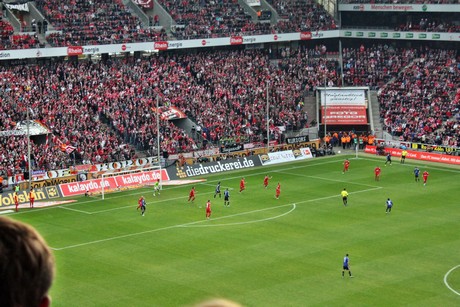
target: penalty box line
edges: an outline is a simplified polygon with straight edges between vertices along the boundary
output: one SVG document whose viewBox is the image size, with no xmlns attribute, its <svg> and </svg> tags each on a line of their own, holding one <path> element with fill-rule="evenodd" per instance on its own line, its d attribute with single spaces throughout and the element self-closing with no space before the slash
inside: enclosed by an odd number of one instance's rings
<svg viewBox="0 0 460 307">
<path fill-rule="evenodd" d="M 50 247 L 53 250 L 57 251 L 86 246 L 125 238 L 147 234 L 161 231 L 166 230 L 178 228 L 186 228 L 190 226 L 195 225 L 200 223 L 209 222 L 208 220 L 200 220 L 198 221 L 181 224 L 174 225 L 133 233 L 118 236 L 97 240 L 87 242 L 58 248 Z M 238 213 L 231 215 L 218 217 L 212 219 L 213 221 L 218 220 L 226 219 L 239 216 L 260 212 L 289 206 L 295 206 L 299 204 L 314 202 L 339 197 L 336 193 L 335 195 L 327 196 L 319 198 L 298 201 L 298 202 L 281 205 L 274 206 L 266 208 L 254 210 Z M 355 194 L 367 192 L 378 189 L 382 189 L 380 187 L 373 188 L 359 191 L 348 193 L 351 194 Z"/>
</svg>

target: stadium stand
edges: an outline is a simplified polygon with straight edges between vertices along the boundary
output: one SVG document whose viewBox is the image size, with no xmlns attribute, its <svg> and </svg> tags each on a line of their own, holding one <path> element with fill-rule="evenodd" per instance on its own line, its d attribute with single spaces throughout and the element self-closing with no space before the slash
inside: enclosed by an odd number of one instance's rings
<svg viewBox="0 0 460 307">
<path fill-rule="evenodd" d="M 401 140 L 433 144 L 457 146 L 460 140 L 458 132 L 458 121 L 460 106 L 459 100 L 460 96 L 458 89 L 460 84 L 460 75 L 455 50 L 443 50 L 426 48 L 414 49 L 415 59 L 408 66 L 403 68 L 396 78 L 381 88 L 378 97 L 380 105 L 381 115 L 386 130 L 393 135 L 399 136 Z"/>
<path fill-rule="evenodd" d="M 275 8 L 279 15 L 280 19 L 276 26 L 276 32 L 280 33 L 293 32 L 308 31 L 331 30 L 336 29 L 337 27 L 333 18 L 321 5 L 311 0 L 304 1 L 298 0 L 268 0 L 267 2 L 271 4 Z"/>
<path fill-rule="evenodd" d="M 47 40 L 53 46 L 86 45 L 93 45 L 149 41 L 162 40 L 166 39 L 166 31 L 153 28 L 145 28 L 137 17 L 125 8 L 121 0 L 103 0 L 83 1 L 79 0 L 69 1 L 58 1 L 36 0 L 36 5 L 45 15 L 47 19 L 57 32 L 53 32 L 47 35 Z"/>
</svg>

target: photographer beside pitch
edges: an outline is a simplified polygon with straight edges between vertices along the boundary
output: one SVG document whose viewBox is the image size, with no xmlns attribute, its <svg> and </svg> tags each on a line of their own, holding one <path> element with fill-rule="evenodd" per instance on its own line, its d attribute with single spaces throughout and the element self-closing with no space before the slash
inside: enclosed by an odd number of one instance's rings
<svg viewBox="0 0 460 307">
<path fill-rule="evenodd" d="M 41 235 L 32 227 L 24 223 L 4 217 L 0 217 L 0 274 L 1 278 L 0 285 L 0 306 L 5 307 L 15 307 L 19 306 L 28 307 L 47 307 L 51 305 L 51 299 L 48 294 L 54 278 L 55 268 L 55 261 L 51 250 Z"/>
</svg>

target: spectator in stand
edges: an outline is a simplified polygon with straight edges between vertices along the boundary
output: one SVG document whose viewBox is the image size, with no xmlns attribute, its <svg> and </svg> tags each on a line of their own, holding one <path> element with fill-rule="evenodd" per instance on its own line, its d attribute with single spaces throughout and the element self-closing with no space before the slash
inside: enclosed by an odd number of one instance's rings
<svg viewBox="0 0 460 307">
<path fill-rule="evenodd" d="M 48 21 L 53 25 L 54 29 L 62 32 L 57 32 L 47 35 L 48 42 L 53 46 L 97 45 L 102 44 L 112 44 L 134 42 L 166 40 L 166 33 L 164 29 L 158 30 L 153 28 L 149 28 L 143 25 L 140 20 L 125 7 L 121 0 L 109 0 L 75 1 L 70 2 L 61 0 L 55 1 L 37 0 L 35 2 L 37 6 L 44 14 L 46 18 L 43 22 L 44 33 L 46 32 Z"/>
</svg>

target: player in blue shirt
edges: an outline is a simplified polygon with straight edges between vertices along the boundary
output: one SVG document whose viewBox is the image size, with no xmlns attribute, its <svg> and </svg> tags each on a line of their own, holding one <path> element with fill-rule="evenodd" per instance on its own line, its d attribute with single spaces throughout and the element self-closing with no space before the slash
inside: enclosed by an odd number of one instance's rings
<svg viewBox="0 0 460 307">
<path fill-rule="evenodd" d="M 386 202 L 386 213 L 390 213 L 392 209 L 393 205 L 393 203 L 391 199 L 389 197 Z"/>
<path fill-rule="evenodd" d="M 215 197 L 216 199 L 216 195 L 219 195 L 219 198 L 221 198 L 221 185 L 220 181 L 219 181 L 215 189 L 214 199 Z"/>
<path fill-rule="evenodd" d="M 385 167 L 387 164 L 388 162 L 391 166 L 392 162 L 391 158 L 391 154 L 392 153 L 388 152 L 386 158 Z"/>
<path fill-rule="evenodd" d="M 224 206 L 229 207 L 227 206 L 231 206 L 230 205 L 229 197 L 230 197 L 228 188 L 226 188 L 226 190 L 224 192 Z"/>
<path fill-rule="evenodd" d="M 415 180 L 416 182 L 420 181 L 420 178 L 419 177 L 420 171 L 418 167 L 415 167 L 413 173 L 414 171 Z"/>
<path fill-rule="evenodd" d="M 345 271 L 348 271 L 350 277 L 353 277 L 351 272 L 349 268 L 349 256 L 350 255 L 346 254 L 343 260 L 343 267 L 342 274 L 342 278 L 344 277 Z"/>
</svg>

